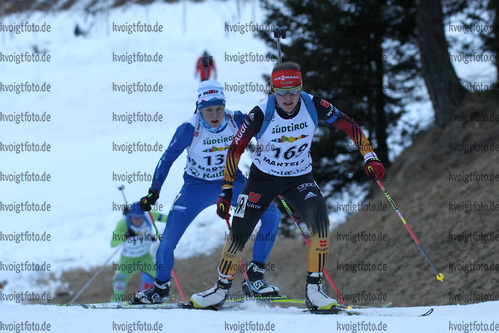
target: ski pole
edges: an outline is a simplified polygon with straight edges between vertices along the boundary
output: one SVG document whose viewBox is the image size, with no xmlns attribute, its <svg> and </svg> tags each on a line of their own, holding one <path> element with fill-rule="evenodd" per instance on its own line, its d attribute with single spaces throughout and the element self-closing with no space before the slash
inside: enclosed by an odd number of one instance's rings
<svg viewBox="0 0 499 333">
<path fill-rule="evenodd" d="M 107 264 L 115 255 L 121 248 L 121 246 L 125 243 L 121 243 L 113 253 L 100 268 L 90 279 L 78 293 L 73 297 L 69 303 L 70 304 L 72 304 L 86 289 L 100 273 L 104 268 Z"/>
<path fill-rule="evenodd" d="M 279 197 L 286 210 L 294 222 L 303 237 L 304 240 L 308 247 L 309 246 L 310 246 L 309 240 L 308 240 L 300 227 L 291 210 L 284 198 L 280 195 L 279 196 Z M 324 267 L 324 273 L 326 277 L 334 289 L 336 293 L 340 299 L 342 303 L 346 306 L 346 305 L 343 299 L 335 285 L 332 280 L 326 269 Z"/>
<path fill-rule="evenodd" d="M 118 188 L 121 192 L 123 196 L 126 206 L 128 207 L 127 199 L 126 198 L 124 192 L 124 187 L 125 189 L 124 185 L 122 185 L 119 187 Z"/>
<path fill-rule="evenodd" d="M 399 210 L 391 197 L 386 190 L 382 183 L 378 179 L 377 183 L 390 203 L 393 208 L 406 227 L 409 232 L 423 254 L 433 269 L 437 274 L 437 279 L 443 282 L 444 276 L 443 274 L 438 272 L 438 271 L 423 248 L 419 241 L 410 227 L 407 223 Z M 368 165 L 368 168 L 369 172 L 373 173 L 374 171 L 372 167 Z"/>
<path fill-rule="evenodd" d="M 240 258 L 240 263 L 243 273 L 245 279 L 248 286 L 249 292 L 250 292 L 253 297 L 254 295 L 254 294 L 250 284 L 249 278 L 245 267 L 242 258 Z M 230 233 L 231 230 L 231 226 L 230 225 L 229 218 L 226 218 L 226 222 Z"/>
<path fill-rule="evenodd" d="M 172 267 L 172 273 L 173 277 L 181 296 L 184 303 L 186 302 L 183 292 L 176 275 L 174 270 Z M 148 211 L 149 216 L 152 222 L 155 229 L 157 235 L 160 240 L 161 238 L 161 234 L 160 236 L 159 231 L 156 225 L 153 217 L 150 211 Z"/>
</svg>

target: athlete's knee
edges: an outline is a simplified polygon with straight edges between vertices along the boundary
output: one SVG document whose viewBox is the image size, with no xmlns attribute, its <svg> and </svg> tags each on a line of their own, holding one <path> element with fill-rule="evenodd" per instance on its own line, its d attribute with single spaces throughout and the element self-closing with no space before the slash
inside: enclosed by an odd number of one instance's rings
<svg viewBox="0 0 499 333">
<path fill-rule="evenodd" d="M 178 244 L 178 242 L 173 243 L 173 242 L 171 243 L 167 243 L 164 248 L 164 252 L 168 253 L 173 252 L 176 248 Z"/>
<path fill-rule="evenodd" d="M 301 216 L 307 221 L 311 232 L 314 233 L 318 233 L 322 236 L 328 235 L 328 232 L 330 224 L 326 206 L 321 204 L 319 204 L 309 209 Z"/>
<path fill-rule="evenodd" d="M 166 235 L 168 236 L 163 235 L 160 244 L 157 251 L 161 251 L 163 253 L 165 253 L 170 252 L 175 250 L 180 240 L 179 236 L 172 234 Z"/>
<path fill-rule="evenodd" d="M 231 232 L 227 238 L 227 243 L 230 244 L 229 248 L 234 248 L 238 250 L 238 251 L 242 251 L 250 236 L 251 236 L 251 231 L 250 233 L 244 232 L 243 233 L 239 232 Z"/>
</svg>

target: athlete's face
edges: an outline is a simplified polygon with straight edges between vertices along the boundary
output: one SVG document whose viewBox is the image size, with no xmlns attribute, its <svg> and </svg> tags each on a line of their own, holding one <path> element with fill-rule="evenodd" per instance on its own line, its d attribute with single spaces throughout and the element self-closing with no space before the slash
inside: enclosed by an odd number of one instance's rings
<svg viewBox="0 0 499 333">
<path fill-rule="evenodd" d="M 302 89 L 300 89 L 297 93 L 293 95 L 289 92 L 288 92 L 283 96 L 277 93 L 274 93 L 276 100 L 277 104 L 286 112 L 290 114 L 294 111 L 294 109 L 298 103 Z"/>
<path fill-rule="evenodd" d="M 204 120 L 213 128 L 216 128 L 220 126 L 225 116 L 225 107 L 221 105 L 216 105 L 212 106 L 209 106 L 202 109 L 200 111 L 202 115 Z"/>
<path fill-rule="evenodd" d="M 142 224 L 144 220 L 143 218 L 130 217 L 130 220 L 135 226 L 140 227 Z"/>
</svg>

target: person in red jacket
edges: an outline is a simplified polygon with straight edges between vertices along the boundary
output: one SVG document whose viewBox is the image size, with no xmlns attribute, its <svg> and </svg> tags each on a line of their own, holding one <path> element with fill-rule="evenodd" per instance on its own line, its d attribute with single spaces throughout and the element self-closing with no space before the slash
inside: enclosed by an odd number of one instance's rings
<svg viewBox="0 0 499 333">
<path fill-rule="evenodd" d="M 217 78 L 217 76 L 215 63 L 213 59 L 212 60 L 212 65 L 208 65 L 207 72 L 203 66 L 202 58 L 205 57 L 209 56 L 208 52 L 204 51 L 202 56 L 198 58 L 196 66 L 195 75 L 195 77 L 197 77 L 199 72 L 200 79 L 201 77 L 201 82 L 210 79 L 211 74 L 211 70 L 213 69 L 214 79 L 215 81 Z"/>
</svg>

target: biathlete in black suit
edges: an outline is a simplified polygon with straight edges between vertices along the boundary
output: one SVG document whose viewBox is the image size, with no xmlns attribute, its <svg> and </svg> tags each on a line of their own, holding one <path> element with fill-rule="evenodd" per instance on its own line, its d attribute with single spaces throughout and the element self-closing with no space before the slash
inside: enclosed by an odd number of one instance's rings
<svg viewBox="0 0 499 333">
<path fill-rule="evenodd" d="M 244 247 L 259 219 L 276 196 L 282 195 L 306 222 L 311 232 L 310 245 L 308 251 L 308 271 L 306 277 L 306 304 L 309 309 L 330 309 L 338 302 L 324 293 L 322 288 L 323 274 L 329 248 L 329 221 L 325 200 L 312 175 L 312 162 L 310 150 L 318 120 L 324 120 L 329 126 L 338 128 L 347 134 L 357 146 L 364 159 L 366 172 L 372 181 L 381 179 L 384 175 L 384 168 L 362 130 L 355 121 L 337 109 L 327 101 L 302 91 L 302 79 L 299 67 L 296 63 L 288 62 L 276 66 L 272 73 L 272 95 L 250 111 L 235 136 L 227 154 L 221 194 L 217 203 L 217 214 L 222 218 L 229 218 L 229 209 L 240 156 L 254 135 L 257 139 L 257 149 L 253 155 L 249 178 L 238 198 L 230 236 L 225 244 L 218 269 L 218 280 L 214 287 L 205 292 L 193 295 L 190 301 L 195 308 L 217 308 L 223 305 L 229 292 Z M 367 171 L 370 165 L 372 172 Z"/>
</svg>

